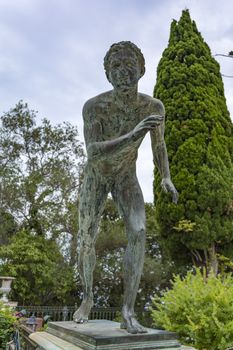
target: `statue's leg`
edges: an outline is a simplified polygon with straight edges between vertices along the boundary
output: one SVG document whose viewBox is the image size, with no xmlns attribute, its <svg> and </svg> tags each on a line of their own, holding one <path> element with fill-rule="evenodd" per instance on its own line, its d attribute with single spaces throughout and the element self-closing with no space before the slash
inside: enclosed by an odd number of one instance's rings
<svg viewBox="0 0 233 350">
<path fill-rule="evenodd" d="M 145 333 L 147 332 L 145 328 L 139 324 L 135 317 L 134 308 L 136 298 L 143 269 L 145 249 L 145 210 L 142 192 L 137 179 L 136 176 L 131 173 L 118 182 L 115 187 L 113 193 L 113 197 L 117 204 L 120 212 L 123 217 L 125 223 L 128 242 L 125 254 L 124 263 L 124 293 L 122 313 L 123 321 L 121 327 L 127 329 L 128 332 L 133 334 L 138 333 Z"/>
<path fill-rule="evenodd" d="M 93 284 L 93 273 L 96 261 L 95 247 L 95 243 L 97 236 L 98 228 L 107 195 L 107 188 L 93 173 L 89 173 L 85 176 L 80 197 L 79 214 L 79 231 L 80 247 L 78 261 L 79 272 L 83 289 L 83 300 L 78 310 L 73 314 L 73 320 L 78 323 L 82 323 L 88 321 L 89 314 L 93 305 L 93 294 L 92 290 Z"/>
</svg>

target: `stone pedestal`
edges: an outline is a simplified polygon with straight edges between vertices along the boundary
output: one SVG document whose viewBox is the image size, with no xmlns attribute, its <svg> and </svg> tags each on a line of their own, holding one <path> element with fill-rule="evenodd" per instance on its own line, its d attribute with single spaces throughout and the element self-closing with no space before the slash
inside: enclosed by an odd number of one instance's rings
<svg viewBox="0 0 233 350">
<path fill-rule="evenodd" d="M 140 350 L 169 350 L 180 349 L 180 345 L 178 341 L 175 333 L 160 330 L 148 329 L 148 333 L 132 335 L 121 329 L 119 323 L 105 320 L 93 320 L 83 324 L 77 324 L 71 321 L 65 322 L 50 322 L 46 331 L 49 335 L 53 336 L 71 344 L 74 346 L 84 350 Z"/>
<path fill-rule="evenodd" d="M 18 303 L 19 302 L 9 301 L 8 302 L 4 302 L 4 305 L 10 307 L 10 308 L 14 308 L 17 307 Z"/>
<path fill-rule="evenodd" d="M 13 280 L 15 280 L 15 278 L 14 277 L 6 276 L 0 276 L 0 281 L 2 281 L 1 284 L 0 291 L 3 294 L 0 300 L 3 301 L 4 304 L 8 306 L 9 302 L 10 303 L 8 299 L 8 294 L 10 293 L 11 289 L 11 285 Z M 12 303 L 18 305 L 14 302 L 10 302 Z"/>
</svg>

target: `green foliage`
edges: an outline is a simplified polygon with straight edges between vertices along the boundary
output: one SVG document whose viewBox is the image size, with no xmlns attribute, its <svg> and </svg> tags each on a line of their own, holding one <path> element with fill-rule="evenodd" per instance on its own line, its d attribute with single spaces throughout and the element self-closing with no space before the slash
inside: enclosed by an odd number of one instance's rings
<svg viewBox="0 0 233 350">
<path fill-rule="evenodd" d="M 116 314 L 116 315 L 113 321 L 116 322 L 122 323 L 121 322 L 123 321 L 122 316 L 122 315 L 121 311 L 117 311 Z"/>
<path fill-rule="evenodd" d="M 9 307 L 5 307 L 1 301 L 0 302 L 0 349 L 5 349 L 6 347 L 6 343 L 10 341 L 12 334 L 14 330 L 14 323 L 16 322 L 16 318 L 14 317 L 10 308 Z"/>
<path fill-rule="evenodd" d="M 156 297 L 153 301 L 153 307 L 152 316 L 155 325 L 178 333 L 182 342 L 191 345 L 200 350 L 225 350 L 233 345 L 233 278 L 230 274 L 216 277 L 212 274 L 208 275 L 208 280 L 205 275 L 203 276 L 200 270 L 196 269 L 195 274 L 188 272 L 187 276 L 182 280 L 178 275 L 174 277 L 172 289 L 165 292 L 161 298 Z"/>
<path fill-rule="evenodd" d="M 0 221 L 0 241 L 4 243 L 9 242 L 9 238 L 22 227 L 39 236 L 49 236 L 60 240 L 61 244 L 65 240 L 73 244 L 63 244 L 63 248 L 72 246 L 67 256 L 73 266 L 76 260 L 78 221 L 77 204 L 84 163 L 84 153 L 82 145 L 79 141 L 77 128 L 68 123 L 64 123 L 54 126 L 47 119 L 43 119 L 38 127 L 36 123 L 36 112 L 30 109 L 21 100 L 15 107 L 1 117 L 0 142 L 0 206 L 2 215 Z"/>
<path fill-rule="evenodd" d="M 223 255 L 219 254 L 218 254 L 219 268 L 220 271 L 222 275 L 226 273 L 226 274 L 230 272 L 231 274 L 233 271 L 233 261 L 229 258 Z"/>
<path fill-rule="evenodd" d="M 196 224 L 197 223 L 193 223 L 189 220 L 180 220 L 178 223 L 178 225 L 174 227 L 175 230 L 179 232 L 192 232 Z"/>
<path fill-rule="evenodd" d="M 210 247 L 214 245 L 216 250 L 220 252 L 225 245 L 229 245 L 233 240 L 233 188 L 232 184 L 233 172 L 233 128 L 226 105 L 222 80 L 218 63 L 212 56 L 209 48 L 198 31 L 195 22 L 191 20 L 188 10 L 184 10 L 179 21 L 172 21 L 168 47 L 164 51 L 157 70 L 157 81 L 154 92 L 154 96 L 162 100 L 165 106 L 167 118 L 166 125 L 166 141 L 172 178 L 180 195 L 178 204 L 176 205 L 170 202 L 170 198 L 162 193 L 160 186 L 160 178 L 156 169 L 155 173 L 154 190 L 156 205 L 156 213 L 159 226 L 160 239 L 164 241 L 173 259 L 182 261 L 182 264 L 190 264 L 192 258 L 197 265 L 209 264 L 212 258 Z"/>
<path fill-rule="evenodd" d="M 13 284 L 12 291 L 12 299 L 17 301 L 22 305 L 44 305 L 60 303 L 66 303 L 71 291 L 75 288 L 73 278 L 73 271 L 64 260 L 64 258 L 60 252 L 55 241 L 47 239 L 42 236 L 36 236 L 26 231 L 21 231 L 13 237 L 12 242 L 8 245 L 0 248 L 0 260 L 2 265 L 0 265 L 0 274 L 14 276 L 16 279 Z"/>
<path fill-rule="evenodd" d="M 2 209 L 0 209 L 0 233 L 1 231 L 0 238 L 0 245 L 3 245 L 9 243 L 10 240 L 13 235 L 17 232 L 18 228 L 18 226 L 13 216 L 9 213 Z"/>
</svg>

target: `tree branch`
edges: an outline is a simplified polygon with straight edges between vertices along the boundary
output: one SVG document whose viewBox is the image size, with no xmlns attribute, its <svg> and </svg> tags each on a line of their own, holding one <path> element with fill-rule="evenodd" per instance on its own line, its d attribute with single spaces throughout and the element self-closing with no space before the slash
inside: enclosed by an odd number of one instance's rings
<svg viewBox="0 0 233 350">
<path fill-rule="evenodd" d="M 222 77 L 230 78 L 233 78 L 233 76 L 222 74 L 221 73 Z"/>
<path fill-rule="evenodd" d="M 228 53 L 228 55 L 222 54 L 216 54 L 213 56 L 221 56 L 231 58 L 233 58 L 233 55 L 229 55 Z"/>
</svg>

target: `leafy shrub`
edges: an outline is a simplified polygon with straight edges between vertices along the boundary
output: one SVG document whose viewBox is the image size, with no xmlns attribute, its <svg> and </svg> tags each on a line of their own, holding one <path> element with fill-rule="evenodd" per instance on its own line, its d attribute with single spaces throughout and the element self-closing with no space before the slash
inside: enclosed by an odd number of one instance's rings
<svg viewBox="0 0 233 350">
<path fill-rule="evenodd" d="M 9 342 L 14 329 L 13 328 L 14 322 L 15 324 L 16 319 L 12 314 L 11 309 L 8 307 L 3 306 L 3 304 L 4 303 L 0 302 L 0 349 L 5 349 L 7 341 L 8 342 Z"/>
<path fill-rule="evenodd" d="M 69 295 L 70 291 L 74 288 L 73 273 L 72 269 L 64 260 L 64 258 L 60 252 L 57 243 L 52 239 L 48 239 L 42 236 L 36 236 L 25 230 L 22 230 L 13 237 L 10 244 L 0 247 L 0 257 L 2 264 L 0 267 L 0 275 L 18 276 L 13 285 L 11 295 L 13 300 L 17 300 L 22 305 L 43 305 L 61 303 L 65 302 Z"/>
<path fill-rule="evenodd" d="M 206 273 L 202 274 L 199 269 L 196 269 L 195 274 L 188 272 L 187 276 L 182 280 L 179 276 L 175 276 L 173 281 L 171 290 L 167 290 L 161 298 L 157 297 L 153 298 L 153 305 L 152 316 L 154 325 L 164 328 L 168 330 L 177 332 L 180 338 L 183 343 L 192 345 L 200 350 L 225 350 L 233 346 L 233 278 L 231 274 L 215 277 L 212 273 L 206 279 Z"/>
</svg>

